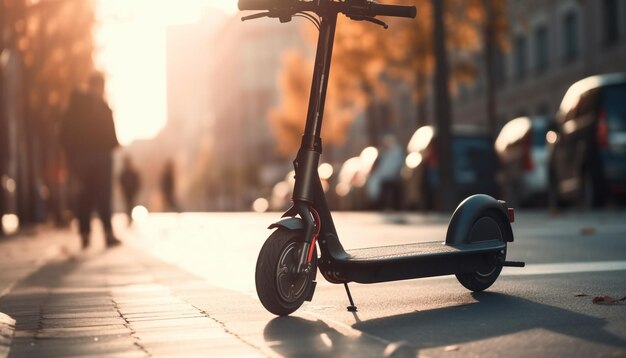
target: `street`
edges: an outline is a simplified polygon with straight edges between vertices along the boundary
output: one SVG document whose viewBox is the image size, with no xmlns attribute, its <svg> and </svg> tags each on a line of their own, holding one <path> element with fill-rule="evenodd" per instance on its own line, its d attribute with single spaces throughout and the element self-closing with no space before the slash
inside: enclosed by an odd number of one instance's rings
<svg viewBox="0 0 626 358">
<path fill-rule="evenodd" d="M 280 217 L 278 213 L 153 214 L 137 223 L 123 235 L 127 243 L 201 277 L 212 285 L 227 289 L 233 294 L 200 304 L 231 332 L 266 353 L 290 356 L 495 356 L 527 357 L 532 356 L 624 356 L 626 352 L 626 305 L 623 301 L 612 304 L 596 304 L 591 301 L 597 296 L 624 297 L 626 293 L 626 249 L 624 213 L 617 211 L 587 213 L 569 212 L 550 217 L 545 211 L 519 212 L 513 225 L 515 240 L 508 248 L 507 259 L 527 262 L 526 268 L 505 268 L 497 283 L 484 293 L 472 294 L 462 287 L 454 277 L 431 278 L 370 285 L 351 284 L 351 291 L 358 309 L 357 313 L 346 312 L 348 301 L 342 286 L 329 284 L 319 275 L 314 299 L 288 318 L 277 318 L 265 311 L 258 301 L 254 288 L 254 268 L 258 252 L 269 232 L 267 225 Z M 352 248 L 444 239 L 448 217 L 440 214 L 414 215 L 363 213 L 337 213 L 335 220 L 344 248 Z"/>
</svg>

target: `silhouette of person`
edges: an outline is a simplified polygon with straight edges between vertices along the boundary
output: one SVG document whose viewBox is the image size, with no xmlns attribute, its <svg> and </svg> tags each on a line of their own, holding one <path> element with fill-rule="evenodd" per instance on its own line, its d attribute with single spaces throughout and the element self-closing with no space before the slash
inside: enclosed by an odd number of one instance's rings
<svg viewBox="0 0 626 358">
<path fill-rule="evenodd" d="M 112 152 L 119 144 L 116 136 L 112 112 L 104 98 L 105 79 L 101 73 L 95 73 L 89 78 L 87 91 L 77 90 L 73 92 L 70 102 L 61 124 L 60 136 L 61 142 L 65 150 L 70 170 L 75 180 L 77 196 L 77 202 L 75 206 L 75 213 L 79 222 L 79 228 L 83 249 L 89 245 L 91 229 L 91 220 L 92 210 L 96 210 L 104 228 L 107 247 L 115 246 L 121 243 L 113 234 L 111 219 L 112 165 Z"/>
<path fill-rule="evenodd" d="M 179 211 L 178 205 L 175 196 L 175 177 L 174 164 L 172 160 L 168 160 L 165 164 L 163 172 L 161 176 L 160 186 L 164 201 L 164 207 L 166 211 Z"/>
<path fill-rule="evenodd" d="M 383 137 L 381 153 L 379 157 L 371 179 L 379 183 L 379 190 L 377 204 L 378 209 L 389 209 L 398 210 L 402 209 L 402 185 L 401 172 L 404 162 L 404 152 L 394 135 L 388 134 Z"/>
<path fill-rule="evenodd" d="M 141 184 L 140 175 L 134 166 L 130 155 L 125 155 L 123 161 L 123 165 L 122 170 L 118 178 L 121 187 L 127 216 L 129 226 L 132 222 L 132 210 L 135 206 L 137 194 L 138 194 Z"/>
</svg>

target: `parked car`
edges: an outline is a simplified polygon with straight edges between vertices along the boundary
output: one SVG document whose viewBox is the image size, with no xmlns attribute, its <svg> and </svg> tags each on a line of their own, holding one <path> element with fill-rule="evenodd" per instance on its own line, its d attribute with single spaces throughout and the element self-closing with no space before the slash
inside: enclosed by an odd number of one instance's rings
<svg viewBox="0 0 626 358">
<path fill-rule="evenodd" d="M 521 117 L 513 119 L 505 124 L 500 131 L 495 142 L 495 148 L 500 160 L 501 168 L 498 178 L 502 189 L 504 199 L 512 206 L 526 205 L 537 203 L 545 203 L 548 186 L 547 163 L 546 136 L 549 120 L 544 115 L 534 117 Z"/>
<path fill-rule="evenodd" d="M 567 91 L 563 99 L 554 123 L 550 127 L 550 131 L 547 136 L 548 144 L 549 181 L 553 203 L 565 202 L 576 203 L 582 207 L 601 206 L 609 199 L 617 199 L 623 203 L 626 195 L 626 73 L 617 73 L 589 77 L 575 83 Z"/>
<path fill-rule="evenodd" d="M 482 130 L 474 127 L 464 126 L 456 126 L 452 128 L 451 138 L 455 191 L 454 196 L 457 203 L 471 195 L 481 193 L 498 197 L 499 191 L 495 178 L 498 165 L 498 160 L 492 144 L 486 133 Z M 404 172 L 406 196 L 405 195 L 406 205 L 410 208 L 419 208 L 427 210 L 438 209 L 439 205 L 436 200 L 436 194 L 439 190 L 439 178 L 438 167 L 440 159 L 436 152 L 436 129 L 432 126 L 424 126 L 416 130 L 408 144 Z"/>
<path fill-rule="evenodd" d="M 350 158 L 343 163 L 337 176 L 335 191 L 337 198 L 337 208 L 341 210 L 360 210 L 367 209 L 371 206 L 371 201 L 368 197 L 366 186 L 375 163 L 378 158 L 378 150 L 374 147 L 366 147 L 361 151 L 360 155 Z"/>
</svg>

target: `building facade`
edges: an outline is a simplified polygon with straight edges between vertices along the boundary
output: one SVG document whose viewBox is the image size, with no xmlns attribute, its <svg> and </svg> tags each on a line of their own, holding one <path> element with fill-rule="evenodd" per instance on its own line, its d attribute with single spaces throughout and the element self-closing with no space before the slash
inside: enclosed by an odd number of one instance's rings
<svg viewBox="0 0 626 358">
<path fill-rule="evenodd" d="M 253 201 L 258 197 L 267 196 L 267 191 L 289 171 L 290 160 L 278 156 L 276 138 L 271 128 L 270 111 L 278 105 L 280 98 L 278 79 L 282 66 L 284 53 L 289 50 L 296 50 L 302 53 L 310 53 L 311 44 L 306 40 L 297 21 L 283 25 L 275 19 L 263 19 L 242 23 L 237 15 L 227 22 L 214 39 L 213 56 L 210 66 L 211 90 L 210 99 L 214 113 L 212 156 L 212 174 L 209 181 L 213 195 L 213 210 L 249 210 Z"/>
<path fill-rule="evenodd" d="M 567 88 L 579 79 L 596 74 L 626 71 L 626 2 L 619 0 L 556 0 L 552 1 L 530 0 L 509 0 L 507 4 L 508 14 L 510 49 L 497 52 L 495 56 L 496 113 L 499 126 L 516 117 L 527 115 L 554 115 Z M 484 55 L 477 55 L 476 60 L 479 75 L 473 85 L 461 86 L 453 100 L 454 122 L 486 124 L 486 105 Z"/>
</svg>

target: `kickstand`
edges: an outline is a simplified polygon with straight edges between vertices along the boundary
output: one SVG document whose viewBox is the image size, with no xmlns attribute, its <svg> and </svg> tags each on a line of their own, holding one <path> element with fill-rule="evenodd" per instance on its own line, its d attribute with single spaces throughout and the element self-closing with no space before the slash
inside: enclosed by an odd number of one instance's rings
<svg viewBox="0 0 626 358">
<path fill-rule="evenodd" d="M 357 307 L 355 306 L 347 283 L 344 283 L 344 286 L 349 299 L 350 304 L 351 305 L 347 307 L 347 310 L 350 312 L 357 312 Z"/>
</svg>

